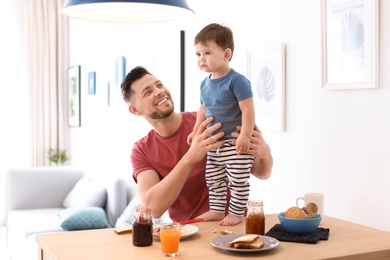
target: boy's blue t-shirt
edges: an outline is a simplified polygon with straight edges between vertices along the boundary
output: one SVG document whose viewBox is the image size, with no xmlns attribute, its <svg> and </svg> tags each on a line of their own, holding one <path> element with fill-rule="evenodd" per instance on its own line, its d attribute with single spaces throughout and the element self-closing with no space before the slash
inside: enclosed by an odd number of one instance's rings
<svg viewBox="0 0 390 260">
<path fill-rule="evenodd" d="M 247 78 L 231 69 L 229 73 L 223 77 L 216 79 L 210 79 L 210 77 L 205 78 L 201 84 L 201 103 L 206 107 L 206 118 L 211 116 L 215 119 L 209 126 L 219 122 L 222 122 L 222 127 L 217 132 L 223 131 L 226 134 L 220 139 L 225 140 L 232 138 L 231 133 L 237 131 L 236 126 L 241 125 L 241 111 L 239 107 L 239 102 L 251 97 L 253 97 L 250 82 Z M 217 133 L 216 131 L 213 135 Z"/>
</svg>

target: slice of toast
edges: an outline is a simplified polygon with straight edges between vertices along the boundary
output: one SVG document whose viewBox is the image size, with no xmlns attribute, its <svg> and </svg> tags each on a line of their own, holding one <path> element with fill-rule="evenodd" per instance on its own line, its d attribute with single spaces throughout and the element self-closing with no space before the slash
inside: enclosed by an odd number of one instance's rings
<svg viewBox="0 0 390 260">
<path fill-rule="evenodd" d="M 264 241 L 263 241 L 256 239 L 256 240 L 248 244 L 249 243 L 243 243 L 239 242 L 234 244 L 234 248 L 238 248 L 253 249 L 257 249 L 261 248 L 264 244 Z"/>
<path fill-rule="evenodd" d="M 128 226 L 119 227 L 114 229 L 114 232 L 119 235 L 119 234 L 132 233 L 132 225 L 126 225 Z"/>
<path fill-rule="evenodd" d="M 250 244 L 256 240 L 258 239 L 259 235 L 251 234 L 247 234 L 249 235 L 244 235 L 237 238 L 230 242 L 229 245 L 231 247 L 235 247 L 233 246 L 237 243 L 244 244 Z"/>
</svg>

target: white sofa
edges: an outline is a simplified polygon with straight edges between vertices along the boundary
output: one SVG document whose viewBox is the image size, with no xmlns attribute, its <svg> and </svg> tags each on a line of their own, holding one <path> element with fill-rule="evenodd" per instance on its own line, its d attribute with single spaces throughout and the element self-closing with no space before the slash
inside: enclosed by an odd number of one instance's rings
<svg viewBox="0 0 390 260">
<path fill-rule="evenodd" d="M 76 184 L 81 183 L 82 179 L 86 179 L 82 170 L 64 166 L 57 167 L 37 167 L 10 169 L 6 174 L 6 232 L 8 249 L 13 259 L 36 259 L 37 255 L 35 239 L 35 234 L 46 232 L 64 232 L 58 214 L 60 211 L 64 210 L 64 201 L 70 192 L 74 189 Z M 114 227 L 117 220 L 125 209 L 131 198 L 135 195 L 135 191 L 127 182 L 122 179 L 116 179 L 103 184 L 106 191 L 106 198 L 103 207 L 110 227 Z"/>
</svg>

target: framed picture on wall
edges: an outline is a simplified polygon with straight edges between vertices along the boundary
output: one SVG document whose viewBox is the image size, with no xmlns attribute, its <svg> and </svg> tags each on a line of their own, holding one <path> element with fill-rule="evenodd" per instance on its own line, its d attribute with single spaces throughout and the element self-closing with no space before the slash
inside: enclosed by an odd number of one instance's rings
<svg viewBox="0 0 390 260">
<path fill-rule="evenodd" d="M 379 88 L 379 27 L 378 0 L 322 0 L 322 86 L 326 89 L 348 89 Z"/>
<path fill-rule="evenodd" d="M 95 95 L 96 93 L 96 72 L 89 72 L 88 75 L 88 94 L 91 95 Z"/>
<path fill-rule="evenodd" d="M 285 131 L 285 45 L 281 43 L 276 45 L 264 46 L 259 48 L 248 50 L 247 55 L 247 74 L 251 82 L 254 102 L 256 123 L 261 130 L 280 132 Z"/>
<path fill-rule="evenodd" d="M 68 122 L 70 127 L 80 127 L 81 125 L 81 98 L 80 89 L 81 91 L 80 84 L 81 80 L 80 77 L 81 67 L 79 66 L 73 66 L 68 69 Z"/>
<path fill-rule="evenodd" d="M 120 88 L 120 86 L 125 77 L 126 65 L 126 60 L 124 56 L 119 56 L 121 57 L 117 57 L 115 61 L 115 84 L 116 88 Z"/>
<path fill-rule="evenodd" d="M 153 74 L 157 76 L 162 81 L 164 85 L 169 86 L 173 101 L 175 105 L 175 112 L 185 111 L 185 77 L 184 46 L 185 40 L 184 42 L 185 31 L 176 31 L 171 33 L 168 33 L 158 38 L 154 45 L 155 60 L 154 61 L 154 70 Z M 167 66 L 167 61 L 169 62 L 169 66 Z"/>
<path fill-rule="evenodd" d="M 110 94 L 111 96 L 110 92 L 111 92 L 110 84 L 111 83 L 107 82 L 106 87 L 106 94 L 107 96 L 106 95 L 107 99 L 106 97 L 107 104 L 106 102 L 108 108 L 110 105 Z"/>
</svg>

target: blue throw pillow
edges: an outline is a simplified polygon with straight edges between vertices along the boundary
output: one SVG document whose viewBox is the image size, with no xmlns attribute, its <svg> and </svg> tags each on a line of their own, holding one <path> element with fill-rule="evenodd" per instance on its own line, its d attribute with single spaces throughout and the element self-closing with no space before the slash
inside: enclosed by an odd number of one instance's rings
<svg viewBox="0 0 390 260">
<path fill-rule="evenodd" d="M 65 230 L 71 231 L 72 230 L 81 230 L 94 229 L 107 228 L 109 227 L 105 212 L 102 208 L 98 207 L 80 207 L 78 208 L 71 208 L 65 209 L 59 212 L 59 216 L 61 221 L 61 227 Z"/>
</svg>

